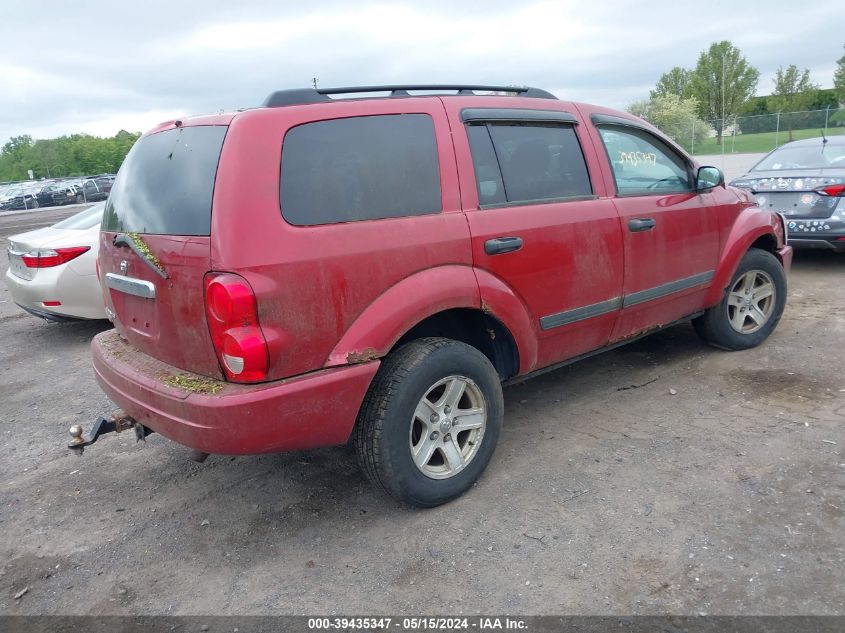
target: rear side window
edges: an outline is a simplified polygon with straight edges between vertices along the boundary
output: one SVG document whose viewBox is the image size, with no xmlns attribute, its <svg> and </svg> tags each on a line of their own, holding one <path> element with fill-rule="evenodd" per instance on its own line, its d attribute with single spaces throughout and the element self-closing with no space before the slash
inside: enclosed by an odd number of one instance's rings
<svg viewBox="0 0 845 633">
<path fill-rule="evenodd" d="M 210 235 L 212 197 L 218 162 L 227 128 L 223 126 L 193 126 L 173 129 L 142 137 L 132 148 L 120 169 L 109 196 L 104 215 L 103 230 L 152 234 L 189 235 Z"/>
<path fill-rule="evenodd" d="M 425 113 L 358 117 L 321 121 L 298 126 L 287 132 L 283 141 L 280 193 L 282 214 L 289 224 L 304 226 L 429 214 L 441 211 L 441 186 L 433 119 Z"/>
<path fill-rule="evenodd" d="M 480 202 L 481 206 L 515 203 L 543 202 L 592 196 L 592 188 L 583 153 L 572 125 L 525 123 L 510 123 L 504 124 L 468 125 L 467 131 L 475 169 Z"/>
</svg>

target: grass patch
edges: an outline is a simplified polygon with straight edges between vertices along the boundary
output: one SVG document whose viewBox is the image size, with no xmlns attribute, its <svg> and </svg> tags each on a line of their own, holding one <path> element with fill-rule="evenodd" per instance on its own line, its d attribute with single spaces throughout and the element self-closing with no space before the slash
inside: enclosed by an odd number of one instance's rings
<svg viewBox="0 0 845 633">
<path fill-rule="evenodd" d="M 164 275 L 166 275 L 165 271 L 160 261 L 150 250 L 147 244 L 144 242 L 139 233 L 135 232 L 131 232 L 127 234 L 133 242 L 138 252 L 142 254 L 143 257 L 151 263 Z"/>
<path fill-rule="evenodd" d="M 209 378 L 202 378 L 194 376 L 180 375 L 175 375 L 167 373 L 162 373 L 158 378 L 166 385 L 192 393 L 216 395 L 225 385 L 223 382 Z"/>
<path fill-rule="evenodd" d="M 766 153 L 789 141 L 789 136 L 787 130 L 782 130 L 778 133 L 774 132 L 768 132 L 748 134 L 738 134 L 734 136 L 725 136 L 725 153 Z M 695 145 L 694 154 L 722 154 L 722 149 L 718 138 L 709 138 L 705 141 Z M 809 138 L 818 138 L 821 145 L 821 129 L 803 129 L 792 131 L 792 140 L 799 140 Z M 845 134 L 845 128 L 829 128 L 825 136 L 829 137 Z"/>
</svg>

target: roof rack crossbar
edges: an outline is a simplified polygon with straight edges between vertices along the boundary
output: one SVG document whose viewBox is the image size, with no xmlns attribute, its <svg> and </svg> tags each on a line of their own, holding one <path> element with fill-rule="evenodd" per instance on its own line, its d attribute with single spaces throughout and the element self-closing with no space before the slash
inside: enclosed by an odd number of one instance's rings
<svg viewBox="0 0 845 633">
<path fill-rule="evenodd" d="M 263 106 L 268 107 L 317 103 L 332 101 L 330 95 L 376 93 L 386 92 L 392 97 L 403 97 L 412 96 L 409 91 L 428 91 L 432 92 L 453 91 L 460 95 L 473 95 L 476 91 L 514 93 L 523 97 L 557 99 L 554 95 L 544 90 L 525 86 L 468 85 L 458 84 L 421 84 L 419 85 L 390 85 L 354 86 L 331 88 L 313 88 L 282 90 L 274 92 L 264 101 Z"/>
</svg>

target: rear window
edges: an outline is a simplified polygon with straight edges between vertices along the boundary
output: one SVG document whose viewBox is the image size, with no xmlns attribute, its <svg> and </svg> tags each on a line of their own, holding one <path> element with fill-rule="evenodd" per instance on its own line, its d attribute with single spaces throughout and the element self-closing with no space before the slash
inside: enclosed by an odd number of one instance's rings
<svg viewBox="0 0 845 633">
<path fill-rule="evenodd" d="M 101 224 L 102 220 L 105 203 L 99 203 L 81 212 L 71 216 L 53 226 L 53 228 L 64 229 L 74 229 L 81 230 L 88 229 Z"/>
<path fill-rule="evenodd" d="M 143 137 L 132 148 L 121 167 L 109 196 L 104 216 L 103 229 L 110 231 L 179 235 L 210 235 L 212 197 L 216 172 L 224 137 L 228 128 L 224 126 L 194 126 L 173 129 Z"/>
<path fill-rule="evenodd" d="M 808 169 L 841 168 L 845 167 L 845 145 L 824 144 L 820 141 L 814 146 L 801 146 L 783 147 L 774 151 L 753 167 L 751 171 L 766 171 L 800 169 Z"/>
<path fill-rule="evenodd" d="M 439 168 L 433 121 L 428 114 L 402 114 L 359 117 L 321 121 L 297 126 L 287 133 L 283 141 L 280 193 L 282 214 L 288 223 L 304 226 L 429 214 L 441 211 L 441 194 Z"/>
</svg>

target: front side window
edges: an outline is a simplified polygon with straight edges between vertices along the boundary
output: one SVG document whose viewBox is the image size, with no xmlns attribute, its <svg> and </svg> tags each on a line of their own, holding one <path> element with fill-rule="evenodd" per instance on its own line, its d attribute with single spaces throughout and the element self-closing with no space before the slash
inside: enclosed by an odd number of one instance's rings
<svg viewBox="0 0 845 633">
<path fill-rule="evenodd" d="M 510 122 L 502 124 L 492 122 L 482 125 L 474 124 L 466 127 L 474 164 L 481 206 L 514 203 L 544 202 L 592 196 L 592 189 L 584 157 L 573 126 L 564 124 L 516 123 Z"/>
<path fill-rule="evenodd" d="M 280 192 L 282 215 L 292 225 L 306 226 L 437 213 L 442 209 L 439 165 L 433 120 L 426 114 L 401 114 L 358 117 L 321 121 L 297 126 L 288 131 L 283 141 Z"/>
<path fill-rule="evenodd" d="M 689 171 L 685 160 L 656 138 L 647 132 L 624 126 L 601 126 L 599 131 L 610 161 L 618 195 L 644 195 L 668 193 L 687 192 L 693 189 Z"/>
</svg>

